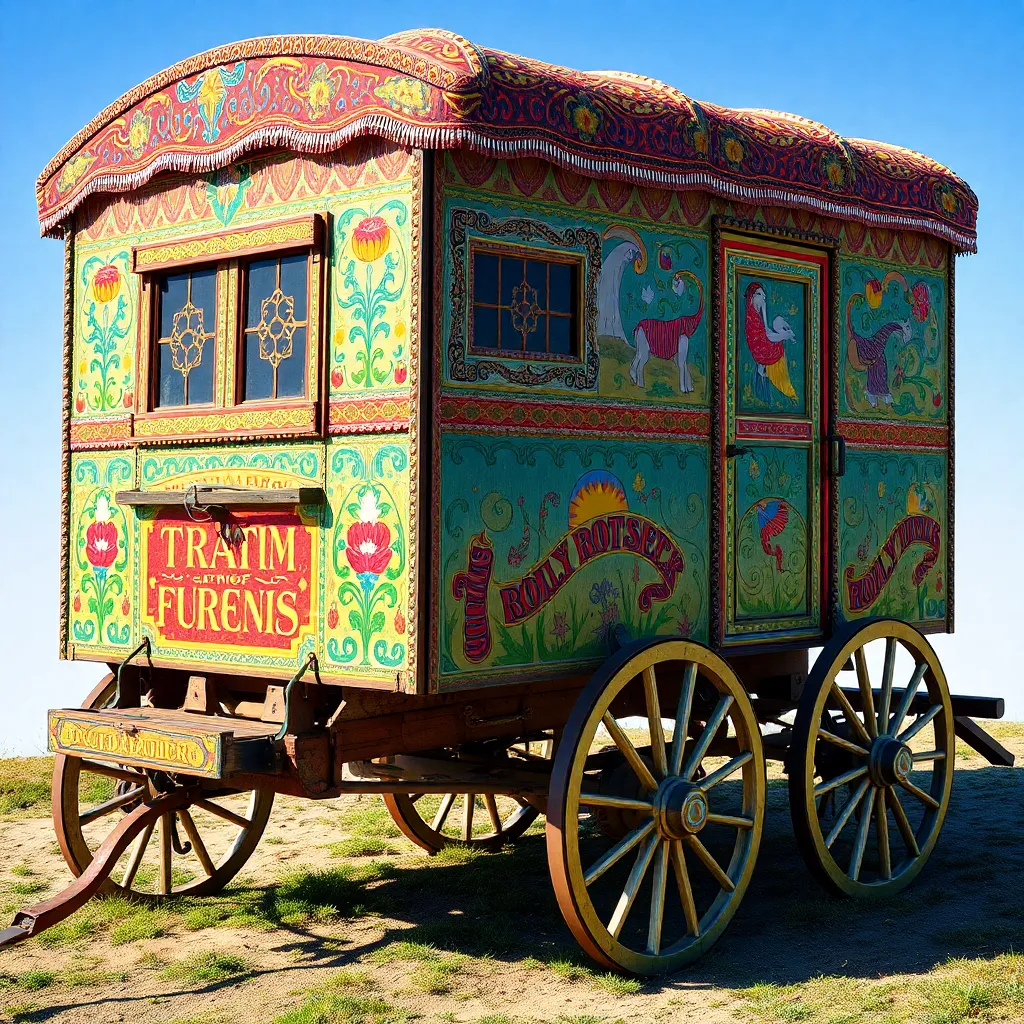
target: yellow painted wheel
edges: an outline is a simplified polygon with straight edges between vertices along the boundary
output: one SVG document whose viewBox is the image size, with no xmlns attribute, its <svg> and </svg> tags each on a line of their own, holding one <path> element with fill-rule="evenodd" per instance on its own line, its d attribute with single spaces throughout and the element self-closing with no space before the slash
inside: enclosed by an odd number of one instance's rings
<svg viewBox="0 0 1024 1024">
<path fill-rule="evenodd" d="M 652 639 L 621 650 L 585 686 L 564 731 L 556 754 L 548 805 L 547 843 L 549 866 L 560 909 L 575 937 L 590 956 L 606 967 L 643 976 L 676 970 L 700 957 L 721 936 L 740 903 L 752 875 L 763 827 L 766 785 L 761 738 L 751 702 L 729 665 L 698 642 Z M 608 751 L 594 752 L 610 739 L 635 777 L 634 796 L 599 791 L 599 773 L 607 769 Z M 594 812 L 611 807 L 629 816 L 630 830 L 616 843 L 599 828 Z M 673 723 L 667 738 L 663 715 Z"/>
<path fill-rule="evenodd" d="M 841 896 L 872 899 L 888 896 L 908 886 L 922 870 L 936 844 L 948 808 L 954 768 L 954 724 L 947 683 L 938 658 L 924 636 L 904 622 L 883 619 L 849 624 L 825 647 L 812 668 L 796 717 L 788 767 L 791 814 L 798 843 L 809 869 L 828 891 Z M 872 686 L 872 675 L 881 682 L 878 688 Z"/>
</svg>

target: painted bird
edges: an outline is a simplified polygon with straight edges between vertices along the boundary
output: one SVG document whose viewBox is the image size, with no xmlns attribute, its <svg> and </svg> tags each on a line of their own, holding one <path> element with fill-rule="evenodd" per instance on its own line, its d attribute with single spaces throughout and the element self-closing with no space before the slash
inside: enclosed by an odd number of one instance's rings
<svg viewBox="0 0 1024 1024">
<path fill-rule="evenodd" d="M 784 342 L 796 340 L 793 329 L 784 317 L 776 316 L 768 328 L 766 292 L 761 282 L 753 281 L 747 287 L 745 295 L 746 308 L 744 326 L 747 345 L 757 366 L 754 376 L 754 388 L 756 396 L 766 404 L 770 398 L 769 384 L 790 400 L 795 400 L 797 396 L 790 377 Z"/>
<path fill-rule="evenodd" d="M 788 506 L 779 499 L 769 499 L 757 504 L 757 516 L 762 548 L 767 555 L 775 558 L 778 571 L 783 571 L 783 553 L 781 547 L 777 544 L 772 548 L 771 539 L 781 533 L 785 528 L 788 522 Z"/>
</svg>

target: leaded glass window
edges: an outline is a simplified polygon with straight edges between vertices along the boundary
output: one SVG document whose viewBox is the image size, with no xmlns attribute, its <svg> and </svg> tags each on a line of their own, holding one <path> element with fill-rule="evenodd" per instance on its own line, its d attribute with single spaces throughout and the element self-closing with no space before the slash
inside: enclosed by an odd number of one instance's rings
<svg viewBox="0 0 1024 1024">
<path fill-rule="evenodd" d="M 242 400 L 252 400 L 303 397 L 307 394 L 306 380 L 308 313 L 308 255 L 303 253 L 251 262 L 246 269 L 245 325 L 242 346 Z"/>
<path fill-rule="evenodd" d="M 155 387 L 154 406 L 160 408 L 212 403 L 214 398 L 214 378 L 216 315 L 216 269 L 210 268 L 163 275 L 157 279 L 158 311 L 158 333 L 155 355 Z"/>
<path fill-rule="evenodd" d="M 577 260 L 552 257 L 476 249 L 472 259 L 472 297 L 473 317 L 471 349 L 486 351 L 516 351 L 537 356 L 578 357 L 580 352 L 579 291 L 580 264 Z"/>
</svg>

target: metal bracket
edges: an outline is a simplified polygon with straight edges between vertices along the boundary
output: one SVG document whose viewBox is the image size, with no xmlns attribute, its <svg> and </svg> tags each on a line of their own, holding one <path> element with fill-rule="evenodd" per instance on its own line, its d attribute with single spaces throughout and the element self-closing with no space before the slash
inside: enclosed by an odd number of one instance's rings
<svg viewBox="0 0 1024 1024">
<path fill-rule="evenodd" d="M 151 686 L 153 666 L 151 654 L 151 639 L 146 635 L 142 641 L 118 666 L 115 673 L 116 691 L 115 708 L 124 708 L 123 700 L 122 677 L 123 669 L 138 655 L 144 651 L 146 655 L 148 666 L 145 671 L 145 682 Z M 142 673 L 140 669 L 139 703 L 135 706 L 141 706 L 142 684 Z"/>
<path fill-rule="evenodd" d="M 292 702 L 295 686 L 303 677 L 308 670 L 312 669 L 317 685 L 321 683 L 318 661 L 315 653 L 311 652 L 306 660 L 287 684 L 284 691 L 284 717 L 280 728 L 274 739 L 282 742 L 291 730 L 293 706 Z"/>
</svg>

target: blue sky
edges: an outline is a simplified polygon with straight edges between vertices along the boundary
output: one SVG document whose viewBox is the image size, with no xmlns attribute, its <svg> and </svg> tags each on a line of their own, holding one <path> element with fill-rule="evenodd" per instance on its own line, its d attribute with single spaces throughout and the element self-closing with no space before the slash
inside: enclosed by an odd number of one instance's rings
<svg viewBox="0 0 1024 1024">
<path fill-rule="evenodd" d="M 178 2 L 164 5 L 109 1 L 3 5 L 0 11 L 0 273 L 6 304 L 0 323 L 0 488 L 0 558 L 5 569 L 0 594 L 0 664 L 4 665 L 0 753 L 33 753 L 45 748 L 45 709 L 80 701 L 98 675 L 98 667 L 57 661 L 62 244 L 38 238 L 34 201 L 34 178 L 55 152 L 107 104 L 158 70 L 209 47 L 249 37 L 281 33 L 347 34 L 372 38 L 415 26 L 449 28 L 478 43 L 584 69 L 624 69 L 660 79 L 701 100 L 791 111 L 820 121 L 844 135 L 886 140 L 925 152 L 962 175 L 980 196 L 980 254 L 957 262 L 956 635 L 934 640 L 955 692 L 988 692 L 1007 696 L 1011 716 L 1024 720 L 1024 642 L 1017 594 L 1023 594 L 1021 432 L 1015 415 L 1024 400 L 1024 144 L 1022 140 L 1024 6 L 1017 2 L 900 2 L 850 4 L 738 2 L 653 4 L 533 2 L 495 3 L 286 4 L 253 0 L 243 5 Z"/>
</svg>

